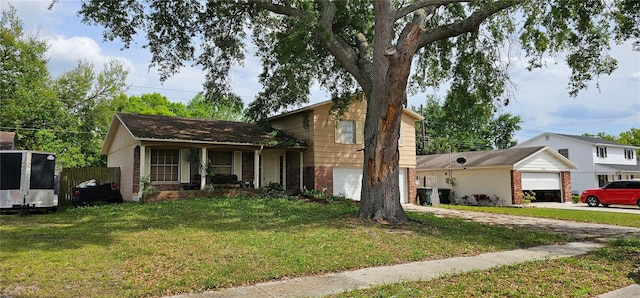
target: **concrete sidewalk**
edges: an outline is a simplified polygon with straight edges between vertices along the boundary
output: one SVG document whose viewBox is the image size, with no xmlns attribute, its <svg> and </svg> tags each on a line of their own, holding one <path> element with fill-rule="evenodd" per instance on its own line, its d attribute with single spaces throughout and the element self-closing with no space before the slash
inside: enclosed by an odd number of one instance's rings
<svg viewBox="0 0 640 298">
<path fill-rule="evenodd" d="M 573 242 L 565 245 L 553 245 L 483 254 L 469 257 L 458 257 L 439 260 L 415 262 L 390 266 L 374 267 L 351 271 L 304 277 L 272 282 L 258 283 L 258 284 L 196 294 L 188 294 L 173 296 L 171 297 L 178 298 L 196 297 L 200 298 L 219 297 L 317 297 L 351 290 L 367 288 L 379 285 L 409 281 L 415 281 L 435 279 L 446 274 L 461 273 L 474 270 L 483 270 L 498 266 L 520 263 L 528 261 L 550 259 L 582 255 L 604 245 L 599 243 L 589 242 Z"/>
<path fill-rule="evenodd" d="M 430 280 L 449 274 L 488 269 L 494 267 L 538 260 L 578 256 L 604 246 L 603 242 L 619 236 L 640 236 L 640 229 L 609 225 L 589 224 L 566 221 L 455 210 L 413 205 L 403 205 L 406 211 L 427 212 L 443 217 L 457 217 L 473 221 L 496 225 L 511 226 L 568 234 L 583 240 L 579 242 L 573 242 L 563 245 L 553 245 L 490 253 L 467 257 L 460 257 L 438 260 L 414 262 L 389 266 L 374 267 L 357 270 L 276 281 L 200 293 L 171 296 L 175 298 L 241 297 L 319 297 L 351 290 L 367 288 L 387 284 L 409 281 Z M 623 298 L 640 297 L 640 285 L 634 285 L 598 296 L 604 298 Z"/>
</svg>

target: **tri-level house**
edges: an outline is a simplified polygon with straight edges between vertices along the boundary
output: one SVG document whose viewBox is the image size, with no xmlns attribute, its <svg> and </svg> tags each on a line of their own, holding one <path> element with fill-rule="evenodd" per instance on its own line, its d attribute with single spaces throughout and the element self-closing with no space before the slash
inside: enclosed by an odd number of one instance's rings
<svg viewBox="0 0 640 298">
<path fill-rule="evenodd" d="M 637 154 L 640 147 L 622 144 L 617 142 L 596 138 L 563 134 L 549 133 L 547 132 L 539 135 L 517 145 L 516 147 L 547 146 L 555 149 L 559 153 L 567 158 L 577 165 L 577 169 L 571 170 L 571 177 L 573 190 L 574 194 L 579 193 L 586 189 L 603 186 L 609 182 L 618 180 L 640 178 L 640 167 Z"/>
<path fill-rule="evenodd" d="M 236 182 L 247 187 L 260 187 L 275 183 L 283 185 L 286 190 L 312 189 L 325 191 L 330 194 L 340 194 L 359 201 L 362 181 L 363 147 L 363 136 L 366 107 L 366 101 L 354 102 L 342 116 L 336 117 L 330 113 L 332 101 L 326 101 L 270 118 L 263 124 L 118 113 L 113 118 L 101 152 L 107 156 L 107 166 L 121 168 L 121 192 L 125 200 L 138 200 L 142 195 L 142 180 L 148 180 L 157 190 L 203 189 L 206 185 Z M 405 108 L 403 115 L 399 142 L 401 203 L 409 203 L 415 201 L 416 191 L 415 121 L 422 120 L 421 116 Z"/>
</svg>

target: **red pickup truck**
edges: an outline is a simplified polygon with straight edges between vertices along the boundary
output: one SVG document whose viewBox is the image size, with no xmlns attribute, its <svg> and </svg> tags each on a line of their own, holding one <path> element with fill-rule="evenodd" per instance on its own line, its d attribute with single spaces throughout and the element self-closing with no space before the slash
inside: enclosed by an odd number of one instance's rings
<svg viewBox="0 0 640 298">
<path fill-rule="evenodd" d="M 595 207 L 601 204 L 606 207 L 612 204 L 635 205 L 640 206 L 640 180 L 621 180 L 612 182 L 600 188 L 588 189 L 582 192 L 581 197 L 581 201 L 591 207 Z"/>
</svg>

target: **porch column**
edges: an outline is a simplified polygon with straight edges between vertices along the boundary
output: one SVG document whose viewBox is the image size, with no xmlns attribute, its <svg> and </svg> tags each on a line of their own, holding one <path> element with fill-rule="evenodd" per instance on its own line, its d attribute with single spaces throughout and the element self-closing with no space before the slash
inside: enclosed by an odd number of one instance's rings
<svg viewBox="0 0 640 298">
<path fill-rule="evenodd" d="M 303 174 L 304 165 L 303 162 L 303 157 L 304 153 L 300 151 L 299 155 L 300 159 L 299 164 L 300 164 L 299 169 L 299 189 L 302 190 L 304 189 L 304 186 L 303 181 L 304 183 Z"/>
<path fill-rule="evenodd" d="M 199 165 L 200 181 L 200 187 L 201 191 L 205 187 L 206 183 L 206 175 L 205 166 L 203 166 L 207 164 L 207 149 L 205 148 L 201 148 L 200 157 L 201 164 Z"/>
<path fill-rule="evenodd" d="M 254 188 L 259 188 L 260 161 L 260 157 L 261 149 L 259 150 L 254 150 Z"/>
<path fill-rule="evenodd" d="M 146 146 L 142 145 L 140 145 L 140 149 L 139 170 L 139 177 L 134 177 L 134 179 L 138 179 L 139 186 L 138 195 L 138 199 L 139 201 L 141 197 L 142 199 L 143 192 L 143 188 L 142 179 L 145 175 L 146 171 L 145 166 L 146 162 Z"/>
</svg>

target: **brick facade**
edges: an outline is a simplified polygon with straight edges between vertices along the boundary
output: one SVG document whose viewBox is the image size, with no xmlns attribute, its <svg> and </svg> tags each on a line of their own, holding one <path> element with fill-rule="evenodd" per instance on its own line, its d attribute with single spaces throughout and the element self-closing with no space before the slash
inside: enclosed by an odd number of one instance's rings
<svg viewBox="0 0 640 298">
<path fill-rule="evenodd" d="M 132 192 L 136 197 L 138 193 L 140 185 L 139 176 L 140 178 L 140 146 L 136 146 L 133 151 L 134 151 L 133 167 L 132 188 Z"/>
<path fill-rule="evenodd" d="M 571 176 L 570 171 L 562 171 L 560 174 L 562 186 L 562 190 L 563 202 L 571 202 L 572 200 L 571 185 Z"/>
<path fill-rule="evenodd" d="M 511 170 L 511 190 L 512 204 L 520 204 L 523 202 L 522 191 L 523 193 L 522 186 L 521 172 L 516 170 Z"/>
<path fill-rule="evenodd" d="M 407 189 L 408 203 L 413 204 L 418 204 L 417 199 L 416 201 L 417 191 L 416 180 L 417 178 L 416 173 L 416 169 L 414 168 L 407 168 Z"/>
<path fill-rule="evenodd" d="M 328 193 L 333 193 L 333 167 L 309 167 L 310 171 L 309 172 L 312 172 L 312 187 L 306 189 L 324 190 Z M 307 180 L 305 175 L 305 185 L 307 185 Z M 304 171 L 306 175 L 308 171 Z M 308 168 L 305 166 L 305 170 Z"/>
</svg>

